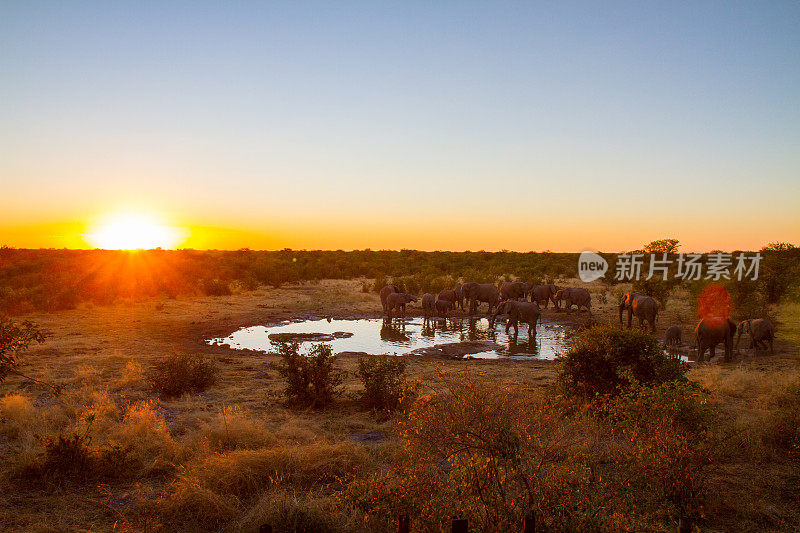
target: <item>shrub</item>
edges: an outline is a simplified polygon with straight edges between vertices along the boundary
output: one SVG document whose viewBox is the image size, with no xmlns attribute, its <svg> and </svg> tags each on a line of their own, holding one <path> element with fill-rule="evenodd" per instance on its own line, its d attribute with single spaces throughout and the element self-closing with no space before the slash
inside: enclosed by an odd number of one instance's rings
<svg viewBox="0 0 800 533">
<path fill-rule="evenodd" d="M 203 293 L 208 296 L 226 296 L 232 294 L 230 287 L 228 283 L 219 279 L 203 279 L 201 282 L 201 289 Z"/>
<path fill-rule="evenodd" d="M 40 463 L 36 469 L 36 475 L 49 478 L 85 479 L 94 471 L 95 464 L 89 448 L 91 438 L 86 435 L 80 435 L 76 433 L 66 437 L 62 435 L 48 439 L 45 443 L 45 451 Z"/>
<path fill-rule="evenodd" d="M 335 360 L 330 345 L 324 344 L 317 344 L 313 346 L 307 356 L 300 354 L 297 343 L 278 343 L 278 349 L 282 362 L 277 367 L 278 372 L 283 376 L 286 381 L 285 395 L 291 403 L 318 408 L 324 407 L 333 401 L 336 397 L 342 393 L 341 384 L 343 380 L 343 372 L 337 370 L 332 366 Z"/>
<path fill-rule="evenodd" d="M 4 317 L 0 317 L 0 382 L 4 381 L 8 374 L 17 372 L 18 360 L 19 354 L 25 351 L 33 342 L 44 343 L 44 335 L 35 324 L 29 321 L 25 321 L 20 324 L 16 324 Z"/>
<path fill-rule="evenodd" d="M 359 376 L 365 388 L 361 393 L 361 400 L 368 408 L 393 410 L 399 407 L 409 391 L 404 378 L 404 374 L 406 367 L 406 361 L 399 357 L 380 356 L 359 358 L 358 365 Z"/>
<path fill-rule="evenodd" d="M 677 359 L 667 356 L 660 347 L 660 341 L 648 332 L 636 329 L 621 329 L 609 326 L 597 326 L 580 331 L 572 339 L 572 344 L 568 351 L 560 358 L 558 381 L 569 392 L 588 396 L 615 394 L 634 383 L 657 384 L 669 381 L 685 379 L 686 366 Z"/>
<path fill-rule="evenodd" d="M 718 442 L 711 429 L 718 425 L 715 408 L 708 402 L 708 392 L 690 381 L 671 381 L 652 386 L 635 385 L 608 402 L 607 420 L 613 433 L 623 438 L 617 450 L 621 467 L 628 471 L 629 485 L 636 502 L 654 498 L 667 502 L 673 507 L 668 510 L 674 517 L 688 515 L 696 518 L 700 516 L 713 461 L 719 449 Z"/>
<path fill-rule="evenodd" d="M 217 369 L 213 361 L 206 359 L 201 356 L 196 356 L 181 354 L 174 354 L 154 364 L 148 376 L 148 380 L 153 390 L 167 397 L 176 397 L 188 392 L 200 392 L 216 382 Z"/>
<path fill-rule="evenodd" d="M 441 531 L 452 515 L 461 513 L 475 531 L 511 531 L 520 529 L 524 515 L 532 508 L 541 517 L 540 523 L 546 530 L 598 530 L 608 526 L 607 517 L 601 515 L 603 492 L 599 479 L 591 481 L 586 461 L 590 454 L 589 438 L 594 433 L 582 424 L 591 422 L 579 416 L 569 416 L 563 405 L 553 398 L 536 398 L 520 392 L 517 387 L 466 375 L 446 380 L 443 393 L 417 398 L 402 420 L 403 454 L 395 468 L 355 480 L 334 497 L 343 510 L 352 509 L 363 514 L 364 524 L 375 530 L 386 530 L 399 514 L 408 514 L 419 531 Z"/>
</svg>

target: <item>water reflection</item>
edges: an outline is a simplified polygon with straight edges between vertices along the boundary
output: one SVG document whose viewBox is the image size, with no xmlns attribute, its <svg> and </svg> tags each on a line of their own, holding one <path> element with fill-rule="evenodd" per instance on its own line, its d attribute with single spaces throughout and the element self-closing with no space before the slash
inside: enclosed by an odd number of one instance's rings
<svg viewBox="0 0 800 533">
<path fill-rule="evenodd" d="M 406 342 L 410 341 L 410 337 L 406 333 L 406 326 L 405 321 L 391 322 L 384 320 L 380 330 L 380 336 L 381 340 L 389 342 Z"/>
<path fill-rule="evenodd" d="M 564 349 L 566 342 L 565 335 L 571 327 L 562 324 L 543 322 L 538 325 L 536 335 L 529 339 L 527 325 L 520 324 L 518 336 L 505 334 L 504 323 L 499 322 L 492 328 L 487 319 L 474 317 L 424 320 L 416 317 L 389 321 L 378 319 L 346 320 L 313 320 L 284 323 L 273 326 L 255 326 L 238 330 L 226 337 L 208 340 L 212 344 L 225 344 L 233 348 L 257 350 L 268 352 L 276 349 L 267 336 L 274 333 L 329 333 L 344 331 L 353 333 L 352 337 L 335 339 L 329 342 L 335 353 L 346 351 L 403 355 L 417 349 L 448 343 L 483 341 L 491 341 L 502 346 L 487 345 L 487 351 L 469 356 L 477 358 L 496 358 L 503 357 L 552 359 Z M 302 343 L 303 348 L 309 347 L 309 343 Z"/>
</svg>

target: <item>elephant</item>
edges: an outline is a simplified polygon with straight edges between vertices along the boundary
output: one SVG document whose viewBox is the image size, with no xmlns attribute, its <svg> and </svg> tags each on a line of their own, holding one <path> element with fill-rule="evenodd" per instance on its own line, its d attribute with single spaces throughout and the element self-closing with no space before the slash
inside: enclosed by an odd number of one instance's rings
<svg viewBox="0 0 800 533">
<path fill-rule="evenodd" d="M 476 283 L 466 283 L 462 286 L 465 290 L 464 295 L 469 304 L 469 314 L 473 314 L 476 310 L 477 306 L 481 301 L 489 304 L 488 314 L 491 314 L 493 309 L 497 304 L 499 300 L 500 294 L 498 287 L 493 284 L 489 283 L 480 284 Z"/>
<path fill-rule="evenodd" d="M 658 312 L 658 305 L 655 299 L 649 296 L 642 295 L 637 293 L 625 293 L 622 297 L 619 304 L 619 321 L 621 326 L 623 323 L 622 314 L 624 310 L 627 310 L 627 328 L 631 327 L 632 316 L 635 314 L 639 321 L 640 327 L 643 327 L 645 320 L 649 324 L 651 331 L 655 332 L 655 325 Z"/>
<path fill-rule="evenodd" d="M 664 348 L 679 346 L 681 343 L 681 338 L 682 332 L 680 326 L 673 325 L 668 328 L 665 332 L 664 341 Z"/>
<path fill-rule="evenodd" d="M 456 302 L 463 313 L 464 310 L 464 302 L 463 285 L 459 285 L 454 289 L 456 300 Z"/>
<path fill-rule="evenodd" d="M 535 302 L 541 306 L 542 302 L 544 303 L 544 308 L 547 309 L 549 302 L 552 302 L 557 309 L 559 308 L 559 302 L 555 297 L 560 288 L 554 284 L 534 285 L 532 283 L 528 290 L 531 296 L 531 301 Z"/>
<path fill-rule="evenodd" d="M 458 299 L 457 290 L 451 289 L 441 290 L 438 296 L 438 300 L 445 300 L 453 302 L 453 309 L 455 309 Z"/>
<path fill-rule="evenodd" d="M 450 309 L 454 309 L 455 305 L 454 302 L 446 299 L 440 299 L 436 301 L 435 306 L 438 316 L 445 318 L 447 317 L 447 313 Z"/>
<path fill-rule="evenodd" d="M 562 300 L 565 301 L 565 310 L 570 313 L 572 304 L 576 305 L 576 309 L 579 313 L 581 307 L 586 307 L 587 311 L 591 314 L 591 296 L 588 290 L 583 288 L 565 288 L 557 291 L 553 297 L 556 303 L 557 307 L 559 307 L 558 303 Z"/>
<path fill-rule="evenodd" d="M 528 284 L 521 282 L 503 282 L 500 286 L 500 300 L 512 300 L 525 299 L 528 291 Z"/>
<path fill-rule="evenodd" d="M 764 349 L 769 348 L 770 353 L 774 353 L 773 340 L 774 342 L 774 326 L 768 319 L 749 319 L 740 322 L 737 327 L 737 332 L 735 346 L 737 353 L 740 339 L 743 333 L 750 335 L 751 339 L 750 346 L 754 351 L 763 344 Z"/>
<path fill-rule="evenodd" d="M 732 320 L 720 317 L 708 317 L 701 320 L 695 329 L 695 336 L 698 348 L 698 362 L 704 361 L 704 353 L 708 348 L 709 354 L 709 360 L 714 357 L 716 345 L 723 341 L 725 349 L 725 362 L 729 362 L 732 358 L 733 344 L 733 336 L 738 326 Z"/>
<path fill-rule="evenodd" d="M 390 320 L 392 319 L 393 310 L 398 309 L 402 312 L 402 316 L 405 317 L 406 305 L 411 302 L 416 302 L 419 300 L 412 295 L 407 293 L 401 293 L 398 292 L 394 293 L 390 293 L 387 298 L 387 315 Z"/>
<path fill-rule="evenodd" d="M 384 313 L 388 312 L 387 311 L 387 300 L 389 295 L 393 293 L 401 293 L 400 289 L 394 285 L 390 284 L 383 287 L 380 291 L 380 297 Z"/>
<path fill-rule="evenodd" d="M 435 314 L 436 310 L 435 304 L 436 300 L 436 296 L 430 293 L 424 293 L 421 300 L 423 311 L 424 317 L 426 320 Z"/>
<path fill-rule="evenodd" d="M 509 318 L 506 323 L 506 334 L 512 325 L 514 328 L 514 336 L 518 336 L 518 322 L 528 323 L 528 333 L 529 337 L 536 337 L 536 325 L 541 314 L 541 310 L 535 302 L 526 302 L 511 300 L 507 300 L 499 304 L 490 321 L 490 326 L 493 330 L 496 317 L 501 314 L 507 314 Z"/>
</svg>

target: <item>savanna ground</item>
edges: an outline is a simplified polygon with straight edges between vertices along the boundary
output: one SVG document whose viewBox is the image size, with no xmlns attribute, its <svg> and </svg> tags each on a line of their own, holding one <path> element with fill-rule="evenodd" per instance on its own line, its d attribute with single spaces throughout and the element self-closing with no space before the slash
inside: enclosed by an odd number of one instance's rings
<svg viewBox="0 0 800 533">
<path fill-rule="evenodd" d="M 10 531 L 208 530 L 257 531 L 260 524 L 270 523 L 279 531 L 357 531 L 377 528 L 336 498 L 349 480 L 392 469 L 407 447 L 395 417 L 364 408 L 356 398 L 360 385 L 357 356 L 341 356 L 334 365 L 346 371 L 343 395 L 325 409 L 290 407 L 283 398 L 284 380 L 271 364 L 277 356 L 207 345 L 205 339 L 228 334 L 240 327 L 300 317 L 379 317 L 380 303 L 376 293 L 362 291 L 372 280 L 354 279 L 298 283 L 219 296 L 182 296 L 102 306 L 84 302 L 72 310 L 29 313 L 15 318 L 32 320 L 47 332 L 47 342 L 30 348 L 19 371 L 33 379 L 62 386 L 57 396 L 45 385 L 14 375 L 0 385 L 0 459 L 3 465 L 0 494 L 0 529 Z M 743 355 L 734 363 L 693 366 L 687 376 L 708 389 L 725 430 L 728 450 L 707 481 L 705 506 L 696 527 L 704 531 L 796 531 L 800 526 L 800 471 L 796 455 L 774 454 L 759 432 L 774 416 L 786 388 L 800 379 L 800 305 L 785 302 L 772 311 L 777 318 L 776 354 Z M 500 360 L 452 360 L 417 357 L 407 359 L 406 376 L 422 398 L 448 388 L 448 376 L 467 375 L 533 399 L 553 384 L 557 365 L 551 362 Z M 217 382 L 203 391 L 166 399 L 153 392 L 146 377 L 154 364 L 173 354 L 203 355 L 217 365 Z M 43 454 L 59 435 L 83 437 L 88 448 L 104 451 L 104 465 L 91 475 L 48 468 Z M 684 344 L 689 342 L 696 315 L 692 298 L 678 286 L 658 320 L 658 338 L 669 325 L 682 325 Z M 594 316 L 599 323 L 617 322 L 617 296 L 626 285 L 583 284 L 575 280 L 559 280 L 562 286 L 585 286 L 592 291 Z M 674 530 L 673 515 L 653 513 L 644 524 L 619 520 L 617 530 Z M 352 434 L 385 433 L 387 440 L 363 443 L 351 438 Z"/>
</svg>

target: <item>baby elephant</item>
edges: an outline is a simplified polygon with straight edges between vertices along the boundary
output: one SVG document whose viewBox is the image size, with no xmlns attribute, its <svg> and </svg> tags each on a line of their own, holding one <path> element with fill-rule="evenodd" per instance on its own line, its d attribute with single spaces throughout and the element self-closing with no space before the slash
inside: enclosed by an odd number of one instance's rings
<svg viewBox="0 0 800 533">
<path fill-rule="evenodd" d="M 664 344 L 664 348 L 676 347 L 681 345 L 681 336 L 682 334 L 680 326 L 671 326 L 665 331 Z"/>
<path fill-rule="evenodd" d="M 771 322 L 766 319 L 749 319 L 739 323 L 737 327 L 737 336 L 735 346 L 738 354 L 738 346 L 742 333 L 749 334 L 751 338 L 750 348 L 754 351 L 763 344 L 763 348 L 769 348 L 770 353 L 774 353 L 773 345 L 774 335 L 774 328 Z"/>
<path fill-rule="evenodd" d="M 438 296 L 438 300 L 450 300 L 453 304 L 454 310 L 459 298 L 456 290 L 451 289 L 447 289 L 441 291 Z"/>
<path fill-rule="evenodd" d="M 447 317 L 447 313 L 450 309 L 454 309 L 455 305 L 454 302 L 446 299 L 439 299 L 435 305 L 438 316 L 445 318 Z"/>
<path fill-rule="evenodd" d="M 494 329 L 494 323 L 497 316 L 501 314 L 507 314 L 508 318 L 505 330 L 507 334 L 512 325 L 514 328 L 514 336 L 518 336 L 518 322 L 528 323 L 528 333 L 529 337 L 536 337 L 536 325 L 540 317 L 541 311 L 538 305 L 534 302 L 507 300 L 498 306 L 491 319 L 490 327 Z"/>
<path fill-rule="evenodd" d="M 429 293 L 425 293 L 422 297 L 422 301 L 423 315 L 426 320 L 435 314 L 436 310 L 436 298 L 433 294 Z"/>
<path fill-rule="evenodd" d="M 393 311 L 396 309 L 400 310 L 402 314 L 401 316 L 405 317 L 406 305 L 411 302 L 416 302 L 417 298 L 410 294 L 406 293 L 390 293 L 387 298 L 387 317 L 391 320 L 393 316 Z"/>
</svg>

